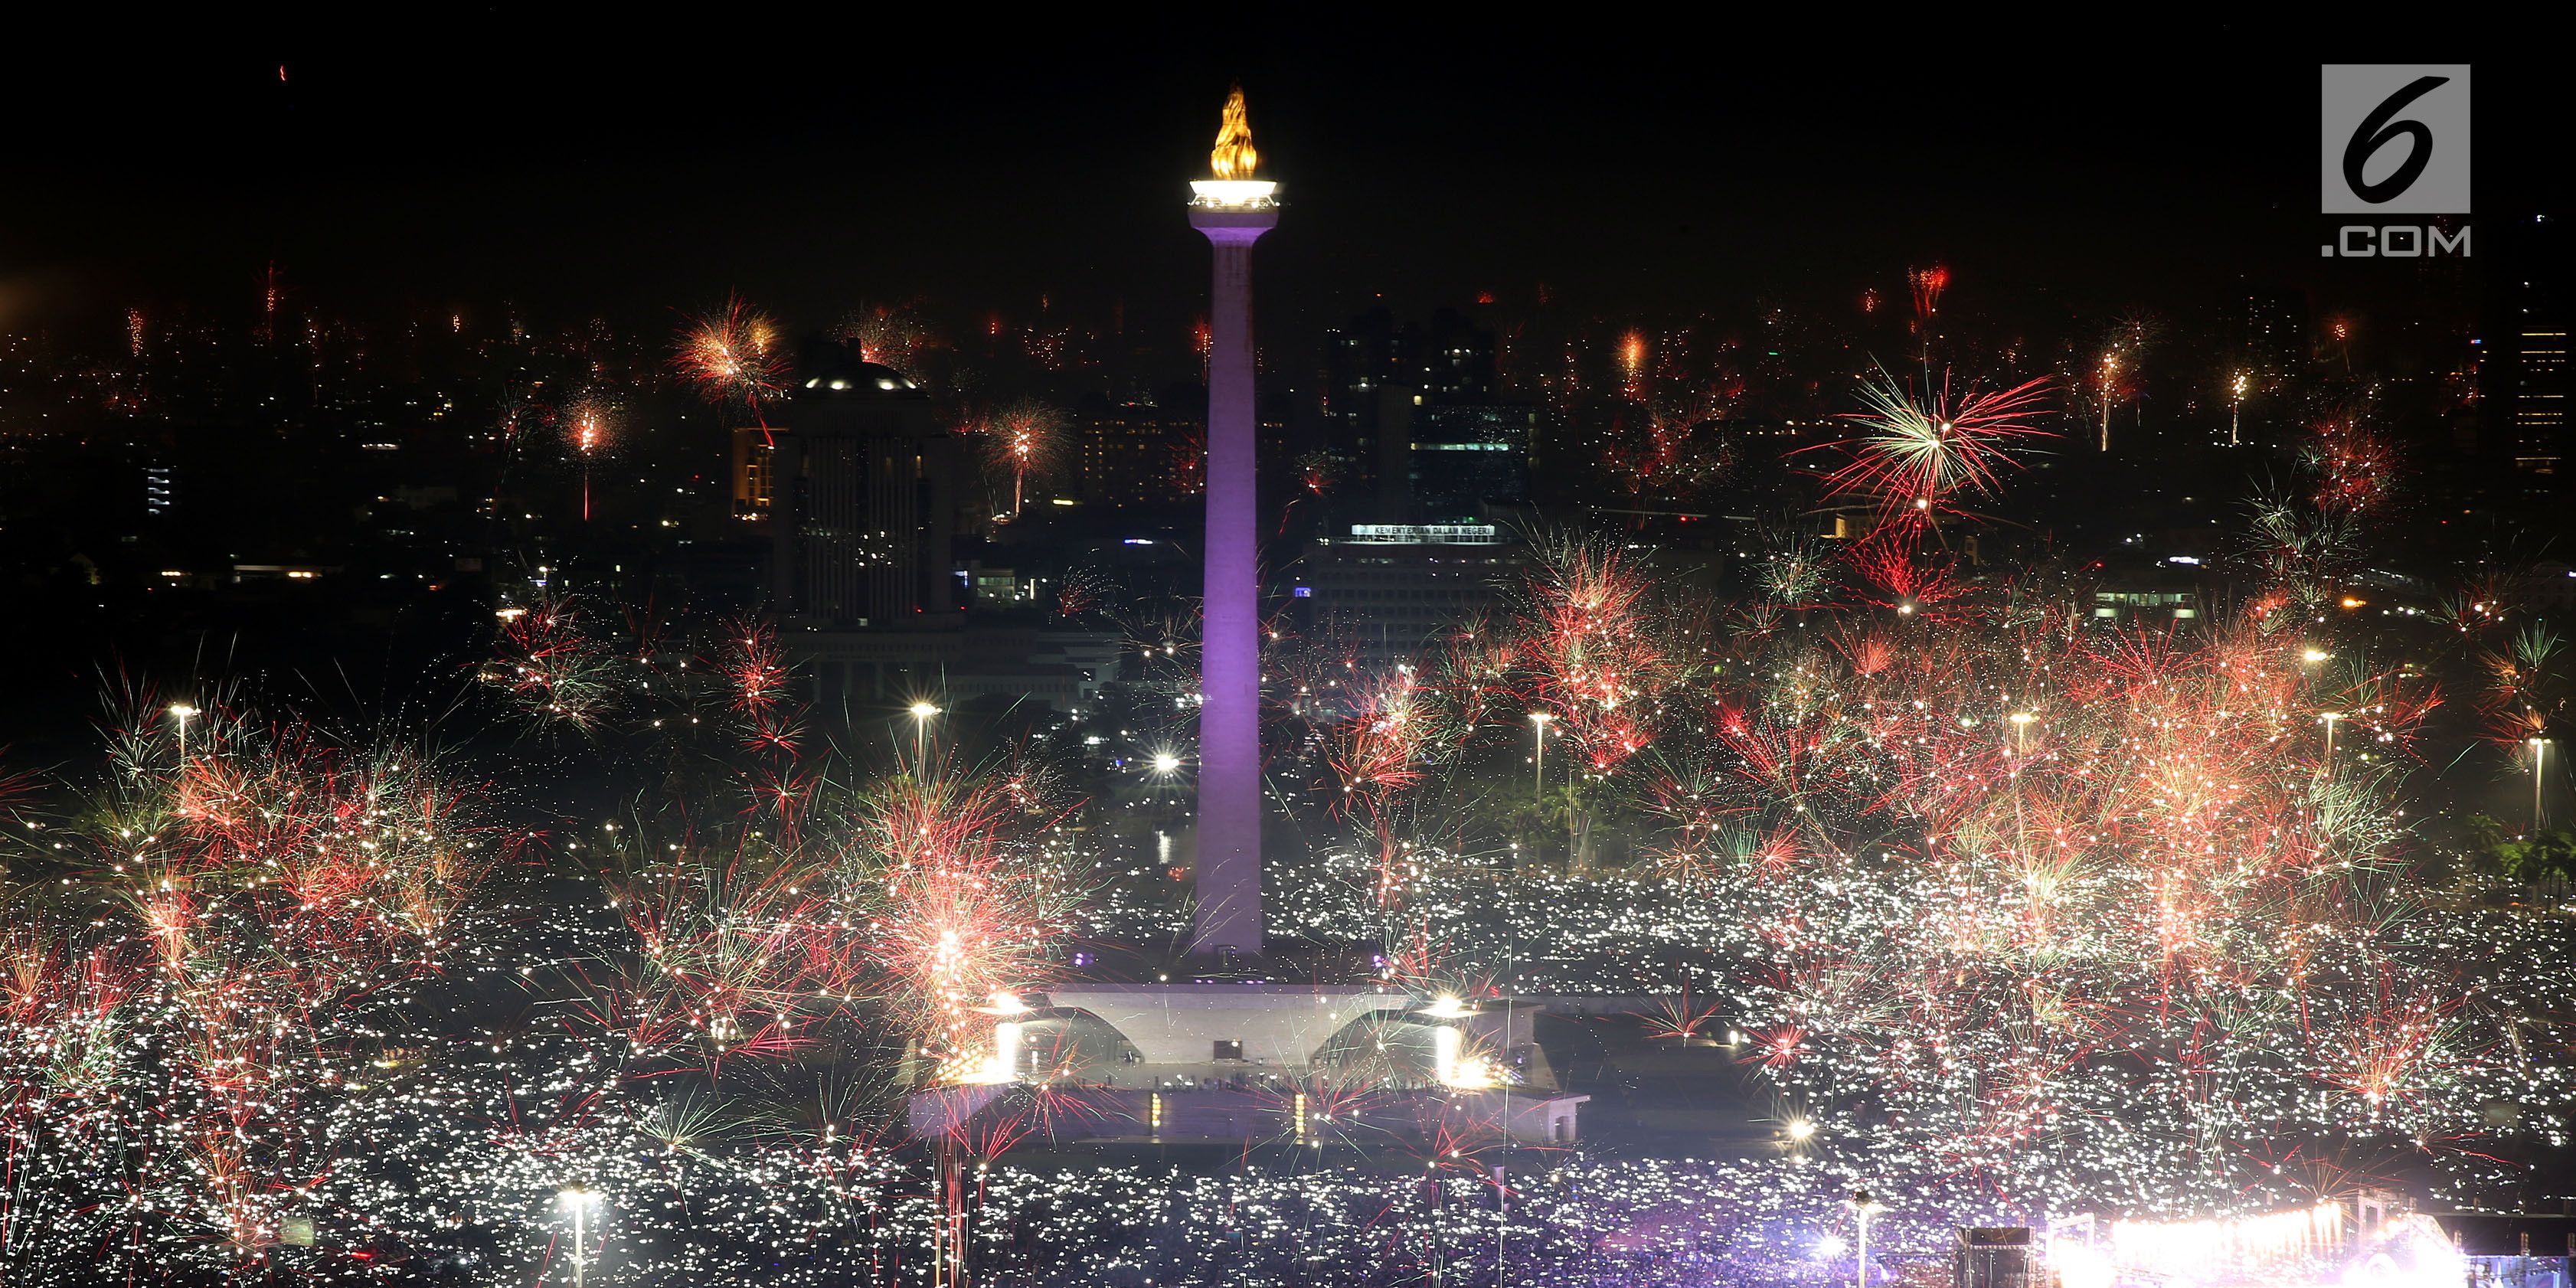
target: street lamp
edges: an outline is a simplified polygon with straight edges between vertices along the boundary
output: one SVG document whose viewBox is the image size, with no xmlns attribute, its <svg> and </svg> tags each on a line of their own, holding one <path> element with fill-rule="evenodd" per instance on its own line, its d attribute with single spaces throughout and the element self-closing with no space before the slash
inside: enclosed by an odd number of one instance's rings
<svg viewBox="0 0 2576 1288">
<path fill-rule="evenodd" d="M 2017 755 L 2026 753 L 2025 734 L 2027 727 L 2037 719 L 2033 714 L 2026 712 L 2015 712 L 2008 717 L 2013 730 L 2014 749 Z"/>
<path fill-rule="evenodd" d="M 1158 776 L 1168 777 L 1177 772 L 1181 763 L 1180 759 L 1176 754 L 1169 752 L 1155 752 L 1151 758 L 1151 767 Z"/>
<path fill-rule="evenodd" d="M 1534 760 L 1534 799 L 1541 811 L 1539 822 L 1544 826 L 1544 750 L 1547 727 L 1554 717 L 1550 712 L 1532 712 L 1528 717 L 1533 726 L 1535 743 Z M 1568 861 L 1569 867 L 1572 862 L 1571 844 L 1570 840 Z M 1568 812 L 1571 818 L 1571 805 Z"/>
<path fill-rule="evenodd" d="M 2529 835 L 2536 838 L 2541 830 L 2543 818 L 2543 781 L 2542 774 L 2546 750 L 2550 742 L 2548 738 L 2535 736 L 2528 740 L 2532 753 L 2533 803 Z"/>
<path fill-rule="evenodd" d="M 916 724 L 916 774 L 926 773 L 926 726 L 929 719 L 941 713 L 941 708 L 927 701 L 920 701 L 911 705 L 908 709 Z"/>
<path fill-rule="evenodd" d="M 1868 1288 L 1868 1239 L 1869 1219 L 1873 1214 L 1887 1210 L 1866 1190 L 1854 1192 L 1849 1201 L 1856 1215 L 1857 1227 L 1856 1288 Z"/>
<path fill-rule="evenodd" d="M 600 1200 L 597 1193 L 578 1186 L 566 1188 L 557 1195 L 558 1202 L 571 1209 L 574 1223 L 574 1238 L 573 1259 L 575 1288 L 582 1288 L 586 1266 L 586 1224 L 588 1211 Z"/>
<path fill-rule="evenodd" d="M 1534 789 L 1543 800 L 1544 790 L 1544 774 L 1543 763 L 1545 738 L 1547 727 L 1554 717 L 1550 712 L 1533 712 L 1528 717 L 1534 728 L 1535 744 L 1534 767 Z"/>
<path fill-rule="evenodd" d="M 2324 755 L 2324 759 L 2321 765 L 2321 772 L 2330 775 L 2336 728 L 2340 720 L 2344 718 L 2344 713 L 2336 712 L 2325 712 L 2319 717 L 2326 727 Z"/>
<path fill-rule="evenodd" d="M 200 714 L 199 708 L 183 703 L 177 703 L 167 707 L 167 712 L 176 723 L 178 750 L 183 769 L 186 756 L 185 748 L 187 724 L 190 719 Z"/>
</svg>

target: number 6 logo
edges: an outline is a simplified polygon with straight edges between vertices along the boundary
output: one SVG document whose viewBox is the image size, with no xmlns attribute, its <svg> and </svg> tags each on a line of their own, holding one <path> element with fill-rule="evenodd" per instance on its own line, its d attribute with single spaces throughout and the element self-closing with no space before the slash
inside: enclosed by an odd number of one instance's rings
<svg viewBox="0 0 2576 1288">
<path fill-rule="evenodd" d="M 2429 127 L 2417 120 L 2391 120 L 2425 94 L 2449 82 L 2450 77 L 2427 75 L 2414 80 L 2386 98 L 2361 120 L 2346 144 L 2342 156 L 2342 174 L 2351 192 L 2365 202 L 2381 204 L 2400 196 L 2419 178 L 2431 160 L 2433 137 Z M 2364 180 L 2366 165 L 2381 149 L 2401 137 L 2408 139 L 2408 154 L 2391 174 L 2374 184 Z"/>
<path fill-rule="evenodd" d="M 2471 211 L 2473 142 L 2471 111 L 2473 66 L 2464 63 L 2357 64 L 2321 63 L 2318 150 L 2321 212 L 2328 214 L 2467 214 Z"/>
</svg>

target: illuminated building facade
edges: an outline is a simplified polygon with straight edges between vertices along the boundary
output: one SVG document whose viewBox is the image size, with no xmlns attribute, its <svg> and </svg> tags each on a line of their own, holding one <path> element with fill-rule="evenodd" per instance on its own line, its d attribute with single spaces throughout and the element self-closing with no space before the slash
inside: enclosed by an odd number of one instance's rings
<svg viewBox="0 0 2576 1288">
<path fill-rule="evenodd" d="M 1117 506 L 1161 503 L 1194 494 L 1202 490 L 1201 449 L 1207 421 L 1203 401 L 1170 394 L 1154 403 L 1114 403 L 1095 395 L 1077 408 L 1075 418 L 1078 494 L 1085 504 Z"/>
<path fill-rule="evenodd" d="M 774 501 L 776 456 L 772 432 L 755 425 L 737 427 L 732 431 L 729 461 L 729 475 L 733 517 L 740 521 L 763 522 L 768 518 Z"/>
<path fill-rule="evenodd" d="M 2546 492 L 2563 471 L 2568 447 L 2568 362 L 2569 320 L 2563 298 L 2532 279 L 2520 283 L 2513 317 L 2515 353 L 2514 383 L 2510 391 L 2511 440 L 2514 468 L 2527 479 L 2526 491 Z"/>
<path fill-rule="evenodd" d="M 1446 633 L 1501 614 L 1506 607 L 1500 587 L 1515 581 L 1528 561 L 1527 550 L 1492 524 L 1350 524 L 1348 536 L 1315 543 L 1300 561 L 1295 599 L 1304 612 L 1306 630 L 1349 650 L 1363 672 L 1383 675 L 1399 664 L 1416 661 Z M 1332 695 L 1297 695 L 1330 707 Z"/>
</svg>

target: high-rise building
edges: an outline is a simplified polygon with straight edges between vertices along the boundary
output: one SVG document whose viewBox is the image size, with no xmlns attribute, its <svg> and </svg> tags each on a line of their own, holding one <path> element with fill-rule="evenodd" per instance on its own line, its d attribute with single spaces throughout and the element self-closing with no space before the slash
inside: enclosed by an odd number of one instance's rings
<svg viewBox="0 0 2576 1288">
<path fill-rule="evenodd" d="M 2568 398 L 2568 345 L 2570 325 L 2563 236 L 2545 216 L 2534 216 L 2516 226 L 2508 243 L 2510 315 L 2506 320 L 2512 362 L 2507 407 L 2512 464 L 2527 494 L 2549 494 L 2559 489 L 2569 449 Z"/>
<path fill-rule="evenodd" d="M 1349 495 L 1379 498 L 1371 513 L 1384 508 L 1386 490 L 1400 474 L 1400 444 L 1407 427 L 1396 423 L 1413 404 L 1415 370 L 1420 366 L 1407 334 L 1398 328 L 1390 311 L 1380 306 L 1354 319 L 1348 326 L 1328 333 L 1323 408 L 1326 420 L 1326 449 L 1336 463 L 1342 486 Z"/>
<path fill-rule="evenodd" d="M 2259 387 L 2301 370 L 2309 363 L 2308 307 L 2300 292 L 2243 287 L 2230 299 L 2221 311 L 2222 335 L 2229 363 L 2248 373 Z"/>
<path fill-rule="evenodd" d="M 733 515 L 738 521 L 763 522 L 769 517 L 775 494 L 775 432 L 759 425 L 737 426 L 732 432 L 729 471 Z"/>
<path fill-rule="evenodd" d="M 2555 476 L 2562 468 L 2567 438 L 2566 373 L 2568 332 L 2563 324 L 2527 319 L 2517 337 L 2516 374 L 2512 407 L 2515 469 L 2534 476 Z"/>
<path fill-rule="evenodd" d="M 1528 495 L 1530 454 L 1538 426 L 1538 408 L 1528 404 L 1490 402 L 1426 404 L 1414 410 L 1408 441 L 1409 516 L 1433 523 L 1452 523 L 1480 517 L 1488 504 L 1523 502 Z"/>
<path fill-rule="evenodd" d="M 1384 524 L 1471 518 L 1481 501 L 1519 501 L 1526 496 L 1528 455 L 1535 424 L 1533 408 L 1499 400 L 1495 337 L 1452 309 L 1437 310 L 1428 327 L 1398 324 L 1382 306 L 1363 314 L 1327 338 L 1325 408 L 1329 451 L 1339 464 L 1346 495 L 1363 498 L 1362 517 Z"/>
<path fill-rule="evenodd" d="M 837 344 L 816 344 L 800 372 L 772 456 L 773 598 L 781 617 L 805 626 L 894 628 L 943 622 L 956 608 L 952 552 L 960 458 L 957 437 L 936 423 L 929 394 L 894 369 L 864 361 Z"/>
<path fill-rule="evenodd" d="M 1434 311 L 1429 327 L 1422 333 L 1418 354 L 1418 385 L 1429 403 L 1492 401 L 1499 392 L 1496 336 L 1492 332 L 1479 327 L 1455 310 L 1445 308 Z"/>
<path fill-rule="evenodd" d="M 1205 485 L 1201 470 L 1206 426 L 1205 394 L 1193 387 L 1168 391 L 1152 403 L 1114 403 L 1097 394 L 1084 399 L 1074 413 L 1079 497 L 1087 504 L 1119 506 L 1167 502 L 1195 494 Z"/>
</svg>

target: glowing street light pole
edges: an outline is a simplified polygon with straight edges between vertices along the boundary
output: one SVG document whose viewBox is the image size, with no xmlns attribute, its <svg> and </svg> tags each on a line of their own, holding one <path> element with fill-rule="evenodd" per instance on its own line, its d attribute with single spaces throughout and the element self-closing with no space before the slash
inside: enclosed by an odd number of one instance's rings
<svg viewBox="0 0 2576 1288">
<path fill-rule="evenodd" d="M 599 1200 L 596 1193 L 577 1186 L 560 1191 L 558 1201 L 571 1209 L 574 1223 L 573 1280 L 575 1288 L 583 1288 L 586 1268 L 586 1219 L 589 1208 Z"/>
<path fill-rule="evenodd" d="M 2326 728 L 2324 754 L 2320 769 L 2321 774 L 2330 776 L 2334 747 L 2336 727 L 2345 714 L 2338 712 L 2325 712 L 2320 717 Z"/>
<path fill-rule="evenodd" d="M 2539 834 L 2543 824 L 2543 770 L 2546 750 L 2550 740 L 2544 737 L 2534 737 L 2528 740 L 2533 753 L 2532 764 L 2533 798 L 2529 835 L 2536 838 Z"/>
<path fill-rule="evenodd" d="M 167 712 L 175 722 L 179 758 L 184 769 L 186 757 L 186 737 L 188 721 L 201 713 L 198 708 L 191 705 L 182 703 L 174 704 L 167 708 Z"/>
<path fill-rule="evenodd" d="M 926 728 L 928 720 L 942 712 L 940 707 L 925 701 L 912 704 L 908 712 L 914 718 L 916 737 L 915 776 L 926 776 Z"/>
<path fill-rule="evenodd" d="M 1529 717 L 1534 729 L 1535 744 L 1534 757 L 1534 799 L 1541 811 L 1539 821 L 1544 824 L 1545 783 L 1544 776 L 1544 748 L 1548 725 L 1555 718 L 1551 712 L 1532 712 Z M 1569 794 L 1569 841 L 1568 864 L 1573 862 L 1572 806 L 1570 785 Z"/>
<path fill-rule="evenodd" d="M 1534 760 L 1534 791 L 1543 803 L 1544 793 L 1544 749 L 1547 726 L 1553 718 L 1552 714 L 1544 712 L 1534 712 L 1528 717 L 1534 728 L 1535 745 Z"/>
<path fill-rule="evenodd" d="M 1869 1220 L 1872 1215 L 1886 1209 L 1866 1191 L 1856 1191 L 1849 1200 L 1855 1212 L 1857 1221 L 1856 1262 L 1856 1288 L 1868 1288 L 1868 1240 Z"/>
</svg>

